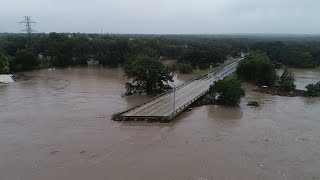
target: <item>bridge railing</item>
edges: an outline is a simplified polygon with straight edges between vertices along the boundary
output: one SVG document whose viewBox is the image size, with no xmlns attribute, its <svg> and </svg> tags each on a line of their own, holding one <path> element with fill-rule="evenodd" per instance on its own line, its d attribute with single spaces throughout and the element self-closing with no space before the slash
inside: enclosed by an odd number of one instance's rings
<svg viewBox="0 0 320 180">
<path fill-rule="evenodd" d="M 200 93 L 196 96 L 186 103 L 182 105 L 177 108 L 170 114 L 163 119 L 163 121 L 169 121 L 176 117 L 177 116 L 181 113 L 192 104 L 207 93 L 209 90 L 209 88 L 207 88 L 202 92 Z"/>
</svg>

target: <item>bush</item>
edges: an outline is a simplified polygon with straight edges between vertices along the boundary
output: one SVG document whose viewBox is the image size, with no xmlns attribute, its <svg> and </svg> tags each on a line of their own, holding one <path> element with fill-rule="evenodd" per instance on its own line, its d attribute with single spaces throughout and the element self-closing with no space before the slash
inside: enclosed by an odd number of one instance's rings
<svg viewBox="0 0 320 180">
<path fill-rule="evenodd" d="M 315 97 L 318 96 L 320 96 L 320 80 L 318 83 L 314 84 L 310 84 L 306 86 L 307 91 L 307 95 Z"/>
<path fill-rule="evenodd" d="M 189 64 L 183 63 L 179 63 L 177 66 L 178 71 L 183 74 L 188 74 L 192 72 L 193 70 L 192 71 L 192 66 Z"/>
<path fill-rule="evenodd" d="M 255 101 L 251 101 L 246 105 L 251 106 L 257 107 L 260 106 L 259 102 Z"/>
<path fill-rule="evenodd" d="M 279 84 L 279 88 L 280 86 L 281 90 L 286 91 L 291 91 L 295 90 L 296 86 L 294 83 L 295 80 L 294 75 L 292 72 L 287 69 L 285 69 L 285 70 L 281 76 L 278 82 Z"/>
<path fill-rule="evenodd" d="M 241 87 L 241 82 L 236 79 L 233 77 L 228 77 L 226 78 L 218 81 L 210 87 L 209 92 L 209 94 L 210 96 L 215 98 L 215 101 L 221 104 L 225 105 L 238 106 L 240 103 L 241 98 L 245 96 L 245 92 L 244 91 Z"/>
<path fill-rule="evenodd" d="M 12 68 L 12 70 L 16 71 L 31 70 L 37 67 L 39 64 L 40 63 L 36 57 L 33 53 L 31 49 L 20 49 L 22 50 L 17 50 L 17 51 L 14 55 L 14 57 L 12 63 L 10 64 L 10 68 Z"/>
<path fill-rule="evenodd" d="M 275 82 L 277 78 L 276 72 L 273 65 L 270 61 L 268 57 L 265 53 L 257 52 L 256 52 L 249 55 L 243 60 L 240 62 L 238 67 L 237 68 L 236 72 L 239 78 L 249 81 L 252 81 L 260 85 L 273 85 Z"/>
</svg>

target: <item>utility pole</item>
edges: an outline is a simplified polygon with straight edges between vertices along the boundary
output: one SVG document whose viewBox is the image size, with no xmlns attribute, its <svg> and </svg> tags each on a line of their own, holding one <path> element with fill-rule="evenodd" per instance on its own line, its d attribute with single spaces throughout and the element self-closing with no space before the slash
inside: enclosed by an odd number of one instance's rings
<svg viewBox="0 0 320 180">
<path fill-rule="evenodd" d="M 32 28 L 32 24 L 35 23 L 37 23 L 31 20 L 31 16 L 24 16 L 24 20 L 18 23 L 23 24 L 24 24 L 25 28 L 24 30 L 21 30 L 26 32 L 26 47 L 29 48 L 32 46 L 32 32 L 34 32 L 34 30 Z"/>
</svg>

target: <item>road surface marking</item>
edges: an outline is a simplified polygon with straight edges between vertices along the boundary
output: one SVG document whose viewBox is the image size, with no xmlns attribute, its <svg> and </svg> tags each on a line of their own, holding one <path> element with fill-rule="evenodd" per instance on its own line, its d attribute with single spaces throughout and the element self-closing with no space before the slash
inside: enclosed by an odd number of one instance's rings
<svg viewBox="0 0 320 180">
<path fill-rule="evenodd" d="M 152 101 L 140 107 L 136 110 L 135 111 L 130 113 L 131 114 L 129 114 L 125 116 L 130 116 L 140 111 L 145 109 L 145 108 L 150 106 L 151 105 L 156 103 L 157 102 L 158 102 L 163 99 L 166 98 L 166 97 L 171 95 L 173 93 L 169 93 L 169 94 L 163 96 L 156 99 L 154 100 L 156 101 Z M 200 84 L 202 82 L 198 80 L 197 81 L 193 81 L 195 82 L 189 84 L 185 86 L 180 89 L 177 89 L 179 90 L 175 92 L 178 92 L 180 90 L 184 89 L 184 88 L 189 86 L 190 85 L 194 83 Z"/>
<path fill-rule="evenodd" d="M 205 91 L 201 92 L 197 94 L 195 94 L 197 95 L 189 99 L 173 110 L 169 111 L 165 116 L 167 116 L 171 113 L 177 109 L 178 109 L 184 105 L 188 102 L 190 102 L 193 98 L 198 96 L 200 94 L 204 92 Z"/>
<path fill-rule="evenodd" d="M 179 97 L 178 97 L 174 100 L 177 100 L 183 97 L 190 92 L 197 88 L 201 85 L 202 86 L 207 83 L 209 82 L 207 82 L 208 80 L 204 82 L 199 85 L 196 86 L 183 94 Z M 161 109 L 165 106 L 172 103 L 174 101 L 172 100 L 167 103 L 161 106 L 148 114 L 145 116 L 148 116 L 152 114 L 160 109 Z"/>
</svg>

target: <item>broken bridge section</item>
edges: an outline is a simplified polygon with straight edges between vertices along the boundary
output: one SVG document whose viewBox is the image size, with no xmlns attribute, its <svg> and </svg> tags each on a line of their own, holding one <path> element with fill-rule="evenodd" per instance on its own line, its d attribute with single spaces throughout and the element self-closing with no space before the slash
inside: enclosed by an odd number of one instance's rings
<svg viewBox="0 0 320 180">
<path fill-rule="evenodd" d="M 120 113 L 113 115 L 112 119 L 119 121 L 144 121 L 142 120 L 151 121 L 156 121 L 167 122 L 171 120 L 177 116 L 197 100 L 204 95 L 209 91 L 210 86 L 220 79 L 222 79 L 234 73 L 241 59 L 235 61 L 218 69 L 211 73 L 207 76 L 197 80 L 187 82 L 167 92 L 157 96 L 142 104 L 132 108 Z"/>
</svg>

